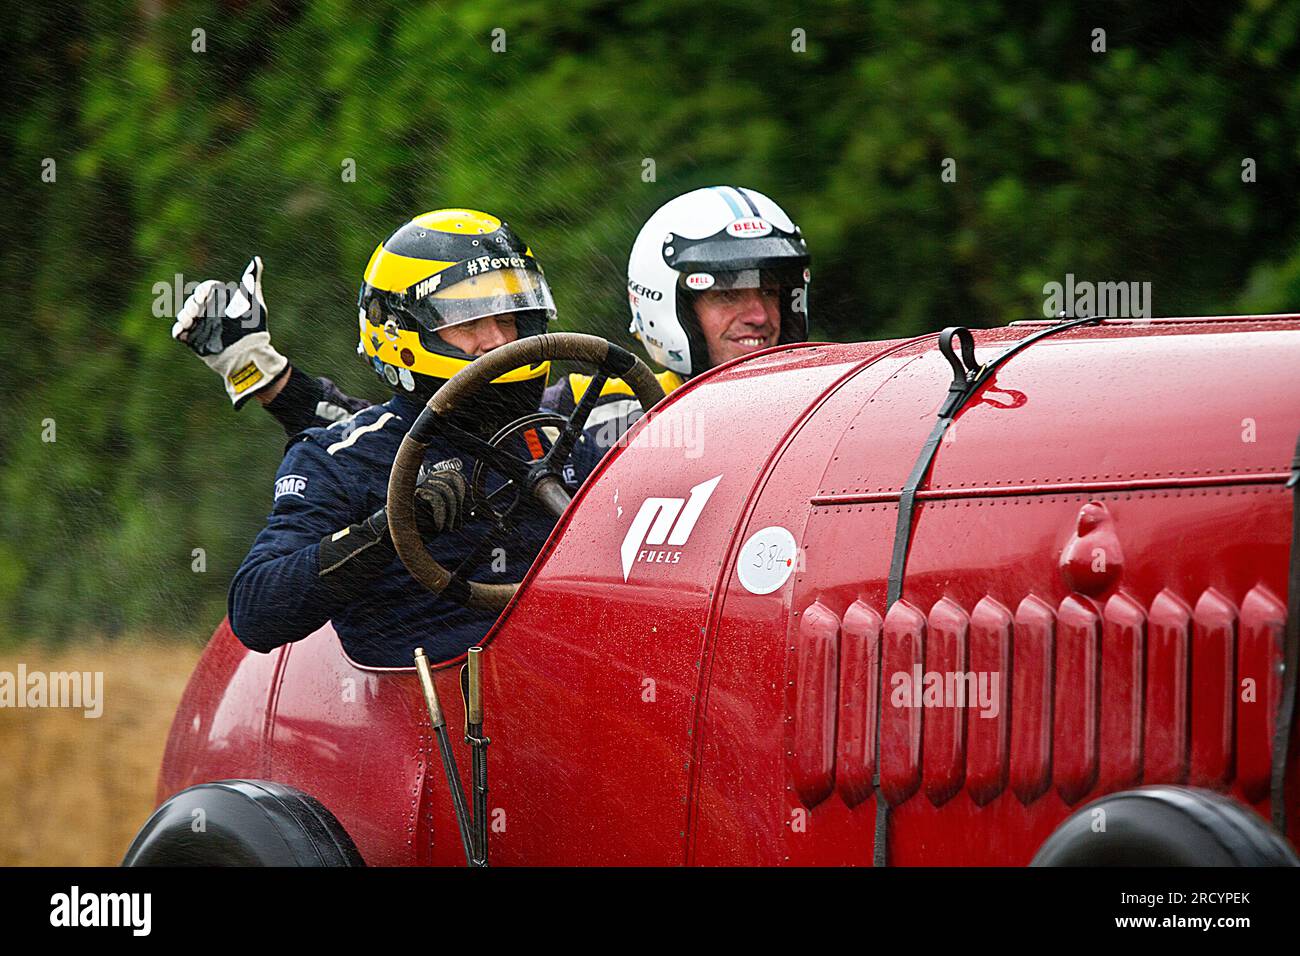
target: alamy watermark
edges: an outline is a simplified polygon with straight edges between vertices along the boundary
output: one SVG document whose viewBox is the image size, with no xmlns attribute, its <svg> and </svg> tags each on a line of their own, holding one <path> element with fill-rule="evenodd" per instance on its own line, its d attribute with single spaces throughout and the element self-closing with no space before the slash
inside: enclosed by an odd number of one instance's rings
<svg viewBox="0 0 1300 956">
<path fill-rule="evenodd" d="M 102 671 L 91 672 L 67 671 L 48 672 L 36 671 L 29 672 L 25 664 L 20 663 L 16 672 L 0 671 L 0 708 L 49 708 L 82 709 L 84 718 L 99 718 L 103 712 L 103 693 L 104 675 Z"/>
<path fill-rule="evenodd" d="M 695 414 L 681 412 L 673 409 L 651 418 L 634 436 L 630 435 L 633 426 L 643 415 L 635 401 L 599 407 L 589 416 L 585 429 L 602 453 L 616 446 L 659 449 L 682 449 L 686 459 L 700 458 L 704 452 L 704 430 L 702 420 Z"/>
<path fill-rule="evenodd" d="M 72 885 L 69 891 L 53 894 L 50 899 L 51 910 L 49 920 L 51 926 L 56 928 L 107 927 L 130 928 L 134 936 L 149 936 L 151 931 L 152 894 L 148 892 L 81 892 L 79 885 Z"/>
<path fill-rule="evenodd" d="M 1108 318 L 1150 318 L 1152 314 L 1151 282 L 1076 281 L 1073 273 L 1068 273 L 1064 283 L 1053 281 L 1043 285 L 1044 304 L 1042 313 L 1049 318 L 1082 318 L 1096 316 Z"/>
<path fill-rule="evenodd" d="M 897 708 L 913 707 L 938 708 L 978 708 L 980 718 L 996 718 L 1000 712 L 1000 673 L 996 671 L 924 672 L 920 664 L 915 664 L 910 671 L 896 671 L 890 677 L 890 704 Z"/>
<path fill-rule="evenodd" d="M 157 318 L 174 317 L 201 282 L 186 281 L 181 273 L 175 273 L 171 281 L 157 281 L 152 286 L 153 295 L 152 314 Z M 241 291 L 239 281 L 227 282 L 216 281 L 204 304 L 203 315 L 210 318 L 227 316 L 231 303 L 236 303 L 237 315 L 247 309 L 247 298 Z"/>
</svg>

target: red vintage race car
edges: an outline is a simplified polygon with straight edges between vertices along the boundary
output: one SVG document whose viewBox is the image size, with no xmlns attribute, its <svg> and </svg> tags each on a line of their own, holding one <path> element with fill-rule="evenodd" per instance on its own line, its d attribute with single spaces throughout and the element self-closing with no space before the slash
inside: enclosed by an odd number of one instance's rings
<svg viewBox="0 0 1300 956">
<path fill-rule="evenodd" d="M 768 350 L 698 376 L 643 418 L 582 487 L 482 644 L 482 693 L 492 769 L 484 822 L 493 864 L 1020 865 L 1035 863 L 1291 864 L 1300 827 L 1300 765 L 1294 728 L 1297 633 L 1293 458 L 1300 427 L 1300 315 L 1017 323 L 1006 328 L 849 345 L 799 344 Z M 266 656 L 245 650 L 223 622 L 204 653 L 175 716 L 157 788 L 161 805 L 129 850 L 126 863 L 460 864 L 467 856 L 416 668 L 374 669 L 349 661 L 330 627 Z M 461 659 L 434 663 L 432 684 L 457 738 L 462 725 Z M 455 749 L 468 776 L 468 749 Z"/>
</svg>

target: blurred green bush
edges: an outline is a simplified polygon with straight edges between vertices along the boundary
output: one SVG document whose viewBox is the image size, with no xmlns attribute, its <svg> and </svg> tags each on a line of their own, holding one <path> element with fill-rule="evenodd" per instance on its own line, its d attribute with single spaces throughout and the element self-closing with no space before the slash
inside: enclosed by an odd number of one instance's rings
<svg viewBox="0 0 1300 956">
<path fill-rule="evenodd" d="M 0 629 L 60 641 L 89 629 L 162 628 L 205 636 L 224 611 L 225 586 L 269 508 L 270 479 L 282 448 L 277 426 L 254 408 L 235 418 L 212 374 L 168 339 L 170 317 L 154 315 L 157 283 L 236 277 L 251 253 L 264 256 L 271 326 L 282 349 L 314 373 L 331 372 L 347 390 L 382 397 L 382 389 L 354 357 L 355 287 L 373 245 L 413 213 L 467 204 L 506 215 L 545 261 L 564 324 L 627 341 L 623 267 L 636 228 L 659 203 L 692 186 L 737 181 L 773 195 L 801 222 L 815 255 L 812 314 L 817 338 L 854 339 L 906 335 L 955 323 L 990 325 L 1042 313 L 1044 283 L 1065 277 L 1152 282 L 1157 315 L 1288 309 L 1300 304 L 1298 3 L 1085 6 L 1063 0 L 1021 6 L 976 0 L 814 1 L 790 5 L 672 0 L 346 4 L 337 0 L 219 3 L 106 0 L 21 6 L 7 12 L 0 142 L 9 165 L 0 206 L 1 399 L 6 413 L 0 448 Z M 1258 182 L 1242 183 L 1243 159 L 1254 159 Z M 956 160 L 956 183 L 940 180 L 944 159 Z M 1094 52 L 1094 29 L 1105 29 L 1107 52 Z M 505 30 L 505 52 L 491 51 L 495 29 Z M 654 159 L 656 182 L 643 182 L 644 159 Z M 56 181 L 42 180 L 45 158 L 55 160 Z M 341 176 L 345 160 L 355 160 L 355 183 Z M 191 570 L 201 547 L 207 571 Z M 41 440 L 50 418 L 58 440 Z"/>
</svg>

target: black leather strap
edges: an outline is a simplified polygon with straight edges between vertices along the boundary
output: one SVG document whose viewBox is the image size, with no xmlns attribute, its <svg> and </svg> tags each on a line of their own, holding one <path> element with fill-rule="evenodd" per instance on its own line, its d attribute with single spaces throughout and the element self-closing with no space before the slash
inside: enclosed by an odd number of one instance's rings
<svg viewBox="0 0 1300 956">
<path fill-rule="evenodd" d="M 600 371 L 613 378 L 621 378 L 629 373 L 637 362 L 636 355 L 610 342 L 609 350 L 605 359 L 599 366 Z"/>
<path fill-rule="evenodd" d="M 1274 825 L 1285 837 L 1286 831 L 1286 813 L 1285 790 L 1297 692 L 1297 670 L 1300 666 L 1300 439 L 1298 439 L 1292 466 L 1292 473 L 1287 485 L 1293 492 L 1292 538 L 1288 575 L 1288 614 L 1284 634 L 1283 657 L 1283 684 L 1274 733 L 1270 793 L 1271 817 Z"/>
<path fill-rule="evenodd" d="M 1102 317 L 1086 317 L 1059 322 L 1040 330 L 1013 344 L 984 366 L 976 366 L 974 337 L 968 328 L 950 326 L 938 335 L 939 350 L 953 368 L 953 378 L 947 397 L 939 409 L 936 421 L 901 491 L 887 587 L 887 610 L 901 597 L 911 539 L 916 493 L 928 475 L 943 436 L 961 409 L 998 368 L 1013 356 L 1041 339 L 1076 327 L 1100 323 Z M 877 808 L 873 857 L 873 866 L 888 866 L 888 806 L 880 787 L 881 752 L 880 733 L 885 681 L 882 646 L 881 665 L 878 670 L 874 751 L 875 761 L 873 780 Z"/>
<path fill-rule="evenodd" d="M 1058 323 L 1043 329 L 1015 343 L 983 366 L 976 366 L 972 333 L 964 327 L 950 327 L 939 334 L 939 349 L 952 366 L 954 374 L 947 398 L 939 410 L 934 427 L 923 446 L 900 494 L 900 503 L 888 582 L 887 606 L 892 606 L 901 596 L 915 507 L 915 494 L 928 475 L 938 448 L 946 431 L 962 408 L 995 371 L 1014 355 L 1043 338 L 1072 328 L 1102 322 L 1100 317 L 1088 317 Z M 958 339 L 960 354 L 953 348 L 953 338 Z"/>
</svg>

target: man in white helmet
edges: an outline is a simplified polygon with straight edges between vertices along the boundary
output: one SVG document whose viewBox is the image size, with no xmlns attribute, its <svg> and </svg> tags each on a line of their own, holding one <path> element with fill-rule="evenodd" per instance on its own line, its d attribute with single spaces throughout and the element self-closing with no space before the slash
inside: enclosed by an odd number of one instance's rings
<svg viewBox="0 0 1300 956">
<path fill-rule="evenodd" d="M 807 296 L 810 258 L 802 233 L 780 206 L 766 196 L 745 187 L 715 186 L 697 189 L 670 200 L 649 218 L 634 241 L 627 272 L 627 291 L 632 320 L 629 330 L 642 344 L 653 362 L 668 369 L 657 376 L 666 394 L 697 374 L 723 363 L 781 344 L 808 340 Z M 609 428 L 595 433 L 596 443 L 608 449 L 642 413 L 626 384 L 616 380 L 608 382 L 588 422 L 589 432 L 605 421 Z M 547 389 L 544 404 L 566 415 L 583 396 L 591 376 L 572 375 Z"/>
<path fill-rule="evenodd" d="M 776 203 L 756 191 L 728 185 L 697 189 L 668 202 L 649 218 L 633 245 L 628 268 L 628 294 L 632 315 L 630 330 L 642 341 L 653 360 L 686 378 L 726 361 L 783 343 L 806 341 L 808 330 L 806 305 L 809 255 L 799 229 Z"/>
<path fill-rule="evenodd" d="M 634 241 L 627 270 L 627 291 L 632 320 L 629 331 L 642 343 L 651 361 L 667 369 L 657 376 L 666 394 L 693 376 L 725 362 L 780 344 L 807 341 L 809 254 L 800 231 L 783 209 L 767 196 L 745 187 L 713 186 L 692 190 L 665 203 L 647 220 Z M 227 390 L 236 406 L 254 394 L 290 435 L 310 426 L 322 427 L 370 403 L 342 394 L 330 380 L 304 374 L 271 347 L 265 324 L 229 323 L 226 338 L 208 336 L 201 350 L 190 335 L 200 313 L 203 287 L 184 305 L 172 336 L 191 345 L 227 381 Z M 594 455 L 597 461 L 642 413 L 628 386 L 620 380 L 608 380 L 587 423 L 588 453 L 575 456 L 575 464 Z M 568 415 L 583 396 L 592 376 L 572 373 L 546 389 L 541 407 Z M 240 394 L 234 391 L 226 371 L 251 365 L 261 370 Z M 244 283 L 260 301 L 261 262 L 255 259 L 244 276 Z"/>
</svg>

